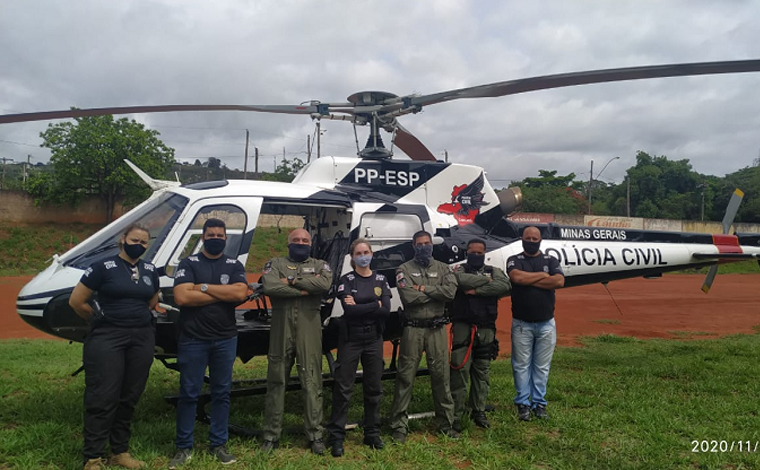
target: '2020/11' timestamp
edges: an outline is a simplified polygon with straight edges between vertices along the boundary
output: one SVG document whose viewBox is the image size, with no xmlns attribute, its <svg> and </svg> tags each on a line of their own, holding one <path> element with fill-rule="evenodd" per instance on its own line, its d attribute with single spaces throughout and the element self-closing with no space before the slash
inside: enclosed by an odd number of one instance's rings
<svg viewBox="0 0 760 470">
<path fill-rule="evenodd" d="M 691 440 L 691 451 L 695 453 L 701 453 L 736 452 L 757 452 L 758 448 L 758 441 L 753 441 L 747 440 L 743 441 L 725 440 Z"/>
</svg>

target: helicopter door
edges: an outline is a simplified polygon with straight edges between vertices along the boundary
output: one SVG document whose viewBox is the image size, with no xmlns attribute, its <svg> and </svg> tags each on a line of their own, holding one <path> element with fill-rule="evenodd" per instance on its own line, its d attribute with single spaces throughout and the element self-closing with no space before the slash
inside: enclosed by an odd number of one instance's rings
<svg viewBox="0 0 760 470">
<path fill-rule="evenodd" d="M 237 259 L 245 265 L 256 225 L 260 214 L 263 199 L 256 197 L 234 197 L 230 198 L 221 198 L 203 199 L 194 203 L 185 212 L 184 216 L 165 245 L 172 248 L 171 254 L 162 259 L 167 276 L 172 278 L 181 259 L 199 252 L 202 248 L 202 229 L 204 222 L 210 218 L 217 218 L 223 220 L 227 227 L 227 241 L 224 253 L 229 256 Z"/>
</svg>

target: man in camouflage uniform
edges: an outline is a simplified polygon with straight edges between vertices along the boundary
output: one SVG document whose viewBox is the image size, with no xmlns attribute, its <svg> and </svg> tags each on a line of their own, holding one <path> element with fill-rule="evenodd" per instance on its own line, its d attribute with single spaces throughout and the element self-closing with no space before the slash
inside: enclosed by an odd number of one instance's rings
<svg viewBox="0 0 760 470">
<path fill-rule="evenodd" d="M 448 341 L 445 325 L 449 320 L 443 316 L 445 304 L 453 299 L 456 292 L 456 279 L 447 265 L 432 258 L 432 236 L 427 232 L 421 231 L 414 234 L 413 241 L 415 257 L 398 268 L 396 274 L 397 288 L 405 309 L 404 324 L 398 359 L 398 367 L 391 416 L 392 438 L 400 443 L 405 442 L 408 426 L 407 410 L 412 397 L 414 381 L 423 351 L 426 353 L 427 365 L 430 373 L 438 431 L 455 439 L 459 434 L 452 429 L 454 404 L 451 396 L 448 357 Z"/>
<path fill-rule="evenodd" d="M 264 440 L 260 450 L 270 452 L 279 446 L 279 440 L 282 430 L 284 402 L 286 388 L 295 359 L 302 389 L 305 395 L 305 412 L 304 427 L 313 453 L 322 454 L 325 449 L 322 437 L 322 328 L 320 314 L 321 300 L 332 284 L 332 273 L 327 262 L 310 257 L 311 247 L 311 236 L 305 229 L 295 229 L 288 235 L 289 256 L 273 259 L 265 265 L 262 277 L 263 292 L 271 298 L 272 312 L 269 345 Z"/>
<path fill-rule="evenodd" d="M 465 409 L 468 382 L 471 378 L 469 402 L 473 422 L 480 427 L 489 429 L 490 425 L 485 413 L 485 408 L 490 386 L 490 362 L 499 348 L 495 337 L 499 298 L 509 294 L 511 287 L 510 281 L 502 269 L 485 264 L 486 242 L 476 238 L 468 242 L 466 263 L 455 267 L 454 274 L 458 283 L 458 290 L 452 306 L 451 391 L 455 406 L 454 415 L 455 419 L 454 428 L 461 432 L 461 419 Z"/>
</svg>

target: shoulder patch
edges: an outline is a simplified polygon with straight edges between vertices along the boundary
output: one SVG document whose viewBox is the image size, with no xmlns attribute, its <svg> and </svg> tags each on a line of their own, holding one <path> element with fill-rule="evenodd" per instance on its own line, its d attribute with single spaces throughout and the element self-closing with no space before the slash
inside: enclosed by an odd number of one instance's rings
<svg viewBox="0 0 760 470">
<path fill-rule="evenodd" d="M 90 267 L 85 270 L 84 275 L 85 277 L 89 277 L 89 276 L 93 271 L 92 267 Z"/>
<path fill-rule="evenodd" d="M 328 263 L 324 262 L 323 265 L 322 269 L 328 272 L 331 272 L 331 269 Z"/>
<path fill-rule="evenodd" d="M 235 258 L 229 258 L 226 260 L 226 264 L 236 264 L 238 260 Z"/>
<path fill-rule="evenodd" d="M 270 261 L 268 261 L 265 265 L 262 272 L 264 273 L 262 274 L 268 274 L 272 269 L 272 262 Z"/>
<path fill-rule="evenodd" d="M 375 280 L 378 281 L 385 281 L 386 279 L 384 275 L 378 273 L 377 275 L 376 273 Z"/>
<path fill-rule="evenodd" d="M 188 257 L 187 260 L 194 262 L 199 262 L 199 259 L 197 255 L 193 255 Z"/>
<path fill-rule="evenodd" d="M 149 263 L 144 263 L 143 265 L 144 269 L 153 272 L 155 268 L 155 267 L 153 264 Z"/>
<path fill-rule="evenodd" d="M 347 280 L 352 281 L 356 278 L 355 277 L 354 275 L 349 273 L 349 274 L 346 275 Z"/>
<path fill-rule="evenodd" d="M 112 260 L 109 260 L 104 262 L 104 267 L 108 270 L 112 269 L 117 267 L 117 266 L 116 262 Z"/>
<path fill-rule="evenodd" d="M 185 277 L 186 273 L 185 269 L 181 269 L 177 270 L 174 277 L 176 278 L 180 278 Z"/>
<path fill-rule="evenodd" d="M 339 293 L 344 291 L 345 289 L 345 284 L 343 284 L 341 283 L 338 288 L 337 291 Z"/>
</svg>

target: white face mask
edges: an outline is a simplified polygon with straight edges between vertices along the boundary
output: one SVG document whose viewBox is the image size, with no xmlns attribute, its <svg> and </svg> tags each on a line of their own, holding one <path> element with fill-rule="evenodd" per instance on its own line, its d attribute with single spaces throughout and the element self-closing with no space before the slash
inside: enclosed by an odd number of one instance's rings
<svg viewBox="0 0 760 470">
<path fill-rule="evenodd" d="M 353 260 L 356 266 L 364 268 L 364 267 L 368 267 L 370 264 L 372 259 L 372 255 L 371 254 L 369 255 L 361 255 L 353 257 Z"/>
</svg>

